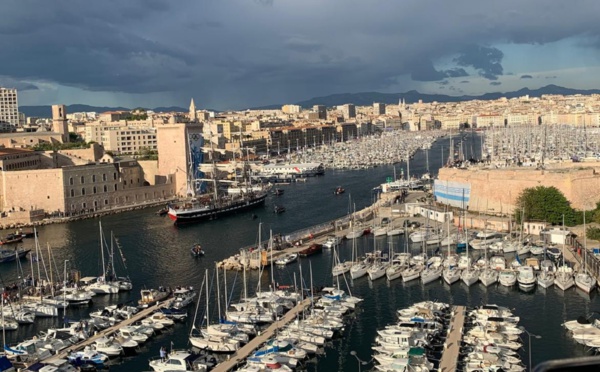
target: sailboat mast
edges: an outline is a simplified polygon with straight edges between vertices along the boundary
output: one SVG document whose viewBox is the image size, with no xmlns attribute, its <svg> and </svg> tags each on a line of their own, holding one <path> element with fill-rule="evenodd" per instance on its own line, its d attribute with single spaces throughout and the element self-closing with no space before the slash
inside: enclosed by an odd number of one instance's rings
<svg viewBox="0 0 600 372">
<path fill-rule="evenodd" d="M 270 237 L 269 241 L 270 249 L 270 265 L 271 277 L 271 281 L 270 286 L 272 291 L 276 290 L 275 289 L 274 282 L 275 284 L 274 277 L 273 257 L 273 241 L 272 230 L 270 230 Z"/>
<path fill-rule="evenodd" d="M 208 273 L 208 269 L 205 269 L 206 287 L 206 316 L 206 325 L 208 328 L 209 324 L 209 286 Z"/>
<path fill-rule="evenodd" d="M 101 220 L 99 223 L 100 235 L 100 247 L 102 263 L 102 277 L 105 281 L 106 275 L 106 271 L 104 259 L 103 239 L 103 233 L 101 224 Z"/>
<path fill-rule="evenodd" d="M 221 304 L 220 297 L 220 291 L 219 274 L 219 270 L 216 262 L 215 264 L 216 270 L 216 274 L 217 292 L 217 301 L 218 315 L 220 320 L 221 318 L 221 307 L 220 302 Z"/>
</svg>

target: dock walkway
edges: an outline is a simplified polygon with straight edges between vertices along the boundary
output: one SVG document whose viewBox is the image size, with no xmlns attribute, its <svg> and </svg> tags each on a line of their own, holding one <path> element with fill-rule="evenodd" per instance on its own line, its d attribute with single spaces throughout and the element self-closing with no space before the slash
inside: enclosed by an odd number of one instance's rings
<svg viewBox="0 0 600 372">
<path fill-rule="evenodd" d="M 121 328 L 132 324 L 145 318 L 166 305 L 169 301 L 163 301 L 140 311 L 129 318 L 95 334 L 92 336 L 82 341 L 67 348 L 59 353 L 41 361 L 46 363 L 60 359 L 66 358 L 71 352 L 80 350 L 94 343 L 98 339 L 102 337 L 107 337 L 117 331 Z"/>
<path fill-rule="evenodd" d="M 310 305 L 312 299 L 308 298 L 301 302 L 285 314 L 282 318 L 275 322 L 232 355 L 230 359 L 219 364 L 212 370 L 215 372 L 225 372 L 229 371 L 240 363 L 254 351 L 257 349 L 274 335 L 276 331 L 296 318 L 297 315 Z"/>
<path fill-rule="evenodd" d="M 454 306 L 450 323 L 449 333 L 444 346 L 444 351 L 441 358 L 439 370 L 442 372 L 450 372 L 456 370 L 460 348 L 460 342 L 462 338 L 463 326 L 464 326 L 466 306 Z"/>
</svg>

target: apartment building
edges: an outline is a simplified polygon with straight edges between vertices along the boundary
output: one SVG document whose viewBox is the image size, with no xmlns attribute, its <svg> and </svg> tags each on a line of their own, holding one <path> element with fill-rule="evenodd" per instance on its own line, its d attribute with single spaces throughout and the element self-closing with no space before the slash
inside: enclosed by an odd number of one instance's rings
<svg viewBox="0 0 600 372">
<path fill-rule="evenodd" d="M 8 123 L 16 127 L 19 125 L 18 101 L 17 96 L 17 90 L 13 89 L 0 87 L 0 123 Z"/>
</svg>

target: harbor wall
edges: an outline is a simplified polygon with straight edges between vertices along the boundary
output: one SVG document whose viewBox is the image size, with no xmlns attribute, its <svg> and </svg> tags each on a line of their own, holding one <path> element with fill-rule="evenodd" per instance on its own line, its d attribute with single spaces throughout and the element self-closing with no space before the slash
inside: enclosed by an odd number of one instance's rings
<svg viewBox="0 0 600 372">
<path fill-rule="evenodd" d="M 470 184 L 471 192 L 467 207 L 468 211 L 498 214 L 508 214 L 514 211 L 517 198 L 524 189 L 540 186 L 549 187 L 553 186 L 560 190 L 570 202 L 572 207 L 576 209 L 592 209 L 600 198 L 600 163 L 565 163 L 560 167 L 554 167 L 550 169 L 516 168 L 482 169 L 472 169 L 440 168 L 438 178 L 442 181 L 452 181 Z"/>
</svg>

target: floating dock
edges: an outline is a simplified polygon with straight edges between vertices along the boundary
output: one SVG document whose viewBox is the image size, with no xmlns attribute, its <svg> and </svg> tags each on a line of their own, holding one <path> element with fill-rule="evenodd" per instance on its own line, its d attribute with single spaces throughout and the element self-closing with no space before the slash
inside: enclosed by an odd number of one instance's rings
<svg viewBox="0 0 600 372">
<path fill-rule="evenodd" d="M 95 334 L 88 338 L 68 347 L 62 351 L 46 359 L 39 361 L 45 363 L 51 362 L 60 359 L 64 359 L 72 352 L 78 351 L 83 349 L 87 346 L 91 345 L 98 339 L 104 337 L 108 337 L 123 327 L 128 326 L 145 318 L 166 305 L 168 301 L 163 301 L 140 311 L 129 318 Z"/>
<path fill-rule="evenodd" d="M 439 370 L 442 372 L 451 372 L 457 369 L 458 358 L 460 349 L 460 343 L 462 339 L 465 318 L 466 306 L 453 306 L 452 317 L 446 341 L 444 345 L 444 349 L 440 363 Z"/>
<path fill-rule="evenodd" d="M 297 304 L 294 308 L 289 311 L 280 319 L 272 324 L 265 330 L 259 334 L 235 353 L 227 360 L 217 365 L 212 371 L 215 372 L 226 372 L 237 366 L 238 364 L 243 362 L 253 351 L 257 349 L 273 336 L 277 330 L 294 320 L 298 314 L 305 310 L 312 302 L 310 298 L 309 298 Z"/>
</svg>

